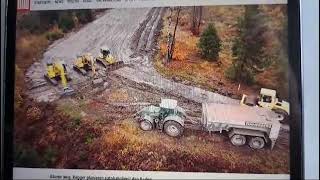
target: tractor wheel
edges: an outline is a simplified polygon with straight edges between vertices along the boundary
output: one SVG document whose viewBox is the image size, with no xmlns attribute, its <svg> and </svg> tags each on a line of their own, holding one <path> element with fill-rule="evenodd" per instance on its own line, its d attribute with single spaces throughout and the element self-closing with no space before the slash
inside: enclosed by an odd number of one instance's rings
<svg viewBox="0 0 320 180">
<path fill-rule="evenodd" d="M 230 140 L 233 145 L 236 146 L 241 146 L 245 144 L 246 142 L 246 137 L 243 135 L 236 134 L 232 136 Z"/>
<path fill-rule="evenodd" d="M 153 128 L 153 126 L 151 122 L 147 120 L 142 120 L 140 123 L 140 128 L 145 131 L 151 131 Z"/>
<path fill-rule="evenodd" d="M 177 137 L 182 135 L 183 131 L 183 127 L 178 123 L 174 121 L 167 121 L 164 125 L 164 130 L 166 134 L 172 137 Z"/>
<path fill-rule="evenodd" d="M 288 122 L 289 117 L 287 116 L 289 116 L 287 112 L 281 109 L 276 109 L 273 111 L 277 113 L 279 118 L 282 119 L 281 122 L 285 123 L 289 123 Z"/>
<path fill-rule="evenodd" d="M 263 138 L 261 137 L 252 137 L 249 142 L 250 143 L 248 143 L 251 148 L 254 149 L 261 149 L 265 146 L 265 142 Z"/>
</svg>

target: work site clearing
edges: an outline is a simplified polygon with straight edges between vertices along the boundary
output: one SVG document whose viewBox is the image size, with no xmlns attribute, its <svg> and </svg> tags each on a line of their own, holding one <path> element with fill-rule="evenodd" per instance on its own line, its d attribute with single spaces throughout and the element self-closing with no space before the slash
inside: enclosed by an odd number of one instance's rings
<svg viewBox="0 0 320 180">
<path fill-rule="evenodd" d="M 15 134 L 16 154 L 15 165 L 25 167 L 45 167 L 81 169 L 137 170 L 160 171 L 219 172 L 260 173 L 289 173 L 289 133 L 287 125 L 283 125 L 278 139 L 272 151 L 269 147 L 255 151 L 248 146 L 233 146 L 230 142 L 227 133 L 212 133 L 184 128 L 183 136 L 176 138 L 170 137 L 158 131 L 142 131 L 134 117 L 139 110 L 146 106 L 159 104 L 162 99 L 175 99 L 181 107 L 185 109 L 188 117 L 201 118 L 202 108 L 202 103 L 210 103 L 231 104 L 240 107 L 240 98 L 230 97 L 230 93 L 222 94 L 205 89 L 192 83 L 177 81 L 164 75 L 156 69 L 153 58 L 158 57 L 159 45 L 159 39 L 165 19 L 169 12 L 168 8 L 140 8 L 136 9 L 109 9 L 101 14 L 92 22 L 56 41 L 47 48 L 41 59 L 34 63 L 26 70 L 25 77 L 27 86 L 23 102 L 16 104 Z M 107 68 L 97 64 L 96 74 L 90 72 L 87 76 L 73 70 L 74 62 L 77 56 L 91 53 L 93 57 L 97 57 L 102 47 L 107 47 L 117 61 L 123 61 L 123 65 L 117 68 Z M 67 82 L 67 86 L 74 90 L 74 94 L 70 96 L 63 96 L 63 88 L 60 82 L 56 87 L 45 80 L 44 76 L 47 72 L 46 66 L 54 59 L 59 59 L 65 63 L 68 74 L 73 80 Z M 95 77 L 103 81 L 97 88 L 92 82 Z"/>
</svg>

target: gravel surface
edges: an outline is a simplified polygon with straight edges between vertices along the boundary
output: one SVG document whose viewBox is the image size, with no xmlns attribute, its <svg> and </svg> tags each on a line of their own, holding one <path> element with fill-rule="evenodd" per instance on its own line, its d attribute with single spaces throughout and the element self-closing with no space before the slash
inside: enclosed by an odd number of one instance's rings
<svg viewBox="0 0 320 180">
<path fill-rule="evenodd" d="M 32 87 L 46 82 L 43 76 L 46 70 L 46 63 L 52 61 L 52 58 L 58 58 L 62 60 L 67 64 L 69 73 L 73 80 L 69 84 L 72 88 L 77 89 L 77 84 L 89 80 L 90 77 L 84 77 L 72 70 L 73 62 L 76 56 L 81 54 L 90 52 L 95 56 L 98 56 L 100 47 L 105 46 L 109 47 L 116 59 L 126 61 L 132 53 L 130 48 L 131 38 L 135 31 L 146 17 L 148 12 L 152 9 L 140 8 L 138 9 L 114 9 L 106 11 L 106 13 L 94 21 L 88 24 L 77 32 L 70 33 L 64 38 L 55 42 L 55 43 L 51 45 L 43 55 L 43 57 L 39 62 L 32 65 L 28 70 L 26 76 L 26 80 L 30 85 L 30 90 L 28 93 L 30 96 L 38 101 L 53 101 L 61 97 L 62 89 L 61 85 L 54 87 L 49 84 L 45 84 L 40 87 L 32 89 Z"/>
<path fill-rule="evenodd" d="M 233 104 L 238 104 L 239 101 L 216 93 L 204 90 L 198 87 L 189 86 L 174 82 L 160 75 L 154 68 L 152 62 L 152 56 L 157 47 L 156 39 L 159 35 L 163 16 L 165 12 L 166 8 L 141 8 L 137 9 L 113 9 L 106 11 L 106 13 L 94 21 L 88 24 L 77 32 L 70 33 L 64 38 L 53 43 L 44 54 L 39 63 L 34 63 L 29 69 L 26 75 L 26 80 L 31 85 L 28 94 L 37 101 L 43 101 L 50 102 L 61 98 L 62 89 L 61 85 L 55 87 L 49 84 L 44 80 L 45 68 L 47 62 L 51 62 L 53 58 L 58 58 L 67 63 L 69 73 L 73 80 L 68 84 L 74 89 L 79 92 L 85 84 L 91 83 L 91 77 L 85 77 L 72 70 L 73 62 L 76 56 L 89 52 L 96 56 L 98 55 L 100 47 L 105 46 L 109 47 L 116 59 L 124 61 L 129 67 L 125 67 L 114 71 L 114 73 L 137 83 L 141 83 L 168 93 L 175 94 L 199 103 L 206 102 L 211 102 Z M 101 66 L 98 74 L 104 76 L 106 72 Z"/>
</svg>

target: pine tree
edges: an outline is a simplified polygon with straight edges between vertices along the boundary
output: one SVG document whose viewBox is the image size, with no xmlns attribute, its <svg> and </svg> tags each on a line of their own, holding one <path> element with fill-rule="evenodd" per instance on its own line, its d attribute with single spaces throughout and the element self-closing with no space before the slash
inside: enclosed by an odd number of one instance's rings
<svg viewBox="0 0 320 180">
<path fill-rule="evenodd" d="M 205 30 L 201 35 L 198 46 L 200 50 L 203 57 L 213 61 L 217 61 L 219 56 L 219 53 L 221 49 L 221 41 L 213 24 L 209 24 L 207 28 Z"/>
<path fill-rule="evenodd" d="M 233 61 L 232 65 L 226 72 L 227 77 L 231 79 L 249 84 L 254 82 L 254 78 L 256 74 L 269 64 L 269 60 L 264 50 L 265 40 L 264 35 L 267 29 L 264 25 L 264 19 L 259 12 L 258 6 L 254 5 L 252 6 L 245 6 L 245 12 L 244 17 L 238 19 L 238 30 L 239 34 L 234 41 L 232 49 L 233 57 Z"/>
</svg>

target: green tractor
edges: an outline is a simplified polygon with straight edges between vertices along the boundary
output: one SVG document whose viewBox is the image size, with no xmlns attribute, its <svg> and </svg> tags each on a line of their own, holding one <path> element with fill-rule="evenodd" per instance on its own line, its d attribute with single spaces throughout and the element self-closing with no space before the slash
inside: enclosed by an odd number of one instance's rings
<svg viewBox="0 0 320 180">
<path fill-rule="evenodd" d="M 150 131 L 154 129 L 157 129 L 163 131 L 168 135 L 172 137 L 177 137 L 182 135 L 184 128 L 184 122 L 186 118 L 186 114 L 183 108 L 182 108 L 177 105 L 177 101 L 172 99 L 162 99 L 160 104 L 157 106 L 151 105 L 144 108 L 139 111 L 136 115 L 138 119 L 139 123 L 141 129 L 145 131 Z"/>
</svg>

